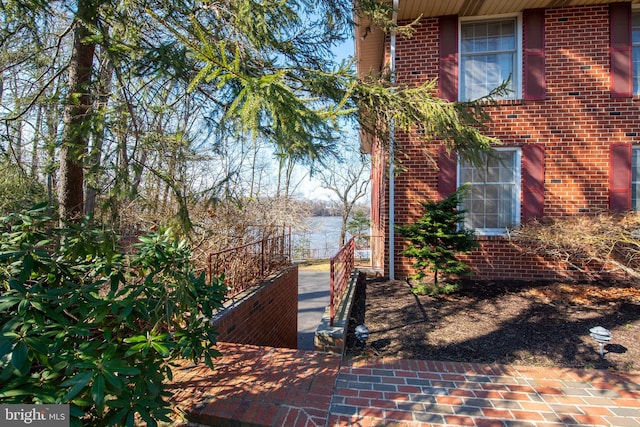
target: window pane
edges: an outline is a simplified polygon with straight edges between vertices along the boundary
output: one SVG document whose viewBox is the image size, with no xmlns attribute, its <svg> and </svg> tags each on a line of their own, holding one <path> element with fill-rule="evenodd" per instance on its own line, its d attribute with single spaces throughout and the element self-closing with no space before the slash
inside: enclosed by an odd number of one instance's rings
<svg viewBox="0 0 640 427">
<path fill-rule="evenodd" d="M 640 148 L 634 148 L 632 152 L 632 187 L 631 185 L 632 193 L 632 209 L 637 211 L 640 210 Z"/>
<path fill-rule="evenodd" d="M 488 200 L 498 200 L 499 198 L 499 187 L 496 185 L 489 185 L 485 186 L 485 198 Z"/>
<path fill-rule="evenodd" d="M 494 152 L 495 156 L 484 160 L 484 165 L 476 167 L 465 161 L 461 161 L 460 173 L 461 183 L 469 186 L 470 190 L 463 199 L 461 208 L 467 212 L 465 218 L 465 227 L 471 229 L 492 229 L 497 230 L 506 228 L 517 223 L 516 210 L 519 199 L 517 182 L 520 178 L 516 176 L 517 170 L 515 165 L 517 158 L 517 150 L 503 150 Z"/>
<path fill-rule="evenodd" d="M 514 78 L 516 67 L 516 19 L 510 19 L 502 21 L 472 22 L 463 24 L 461 28 L 461 52 L 460 56 L 461 72 L 461 98 L 466 99 L 476 99 L 486 95 L 505 81 L 511 78 L 511 98 L 515 92 Z"/>
<path fill-rule="evenodd" d="M 515 40 L 514 33 L 515 35 L 514 22 L 512 21 L 502 21 L 500 22 L 496 22 L 488 23 L 488 29 L 487 44 L 488 50 L 506 50 L 515 49 Z"/>
<path fill-rule="evenodd" d="M 487 170 L 486 181 L 489 182 L 496 182 L 500 181 L 500 169 L 501 168 L 493 166 L 495 167 L 488 167 Z"/>
<path fill-rule="evenodd" d="M 637 44 L 636 43 L 640 44 L 640 13 L 636 12 L 637 13 L 633 13 L 632 24 L 632 40 L 633 44 Z"/>
<path fill-rule="evenodd" d="M 460 178 L 459 178 L 461 182 L 465 182 L 472 181 L 473 179 L 473 169 L 465 167 L 461 167 L 460 170 Z"/>
<path fill-rule="evenodd" d="M 639 94 L 640 88 L 640 46 L 633 46 L 633 54 L 632 52 L 633 60 L 633 94 Z"/>
<path fill-rule="evenodd" d="M 514 176 L 514 169 L 513 165 L 506 164 L 501 168 L 500 169 L 500 174 L 499 181 L 502 182 L 513 182 Z"/>
<path fill-rule="evenodd" d="M 515 57 L 515 53 L 506 53 L 504 54 L 480 55 L 469 56 L 462 58 L 462 78 L 463 96 L 467 99 L 476 99 L 486 95 L 504 82 L 510 79 L 509 89 L 514 92 L 514 87 L 513 73 Z"/>
<path fill-rule="evenodd" d="M 500 227 L 499 222 L 499 217 L 496 215 L 487 214 L 485 218 L 485 228 L 498 228 Z"/>
<path fill-rule="evenodd" d="M 491 186 L 485 186 L 484 209 L 485 214 L 489 215 L 492 214 L 497 214 L 499 210 L 500 201 L 497 193 L 494 194 L 495 188 L 491 188 Z M 492 193 L 494 196 L 492 198 Z"/>
</svg>

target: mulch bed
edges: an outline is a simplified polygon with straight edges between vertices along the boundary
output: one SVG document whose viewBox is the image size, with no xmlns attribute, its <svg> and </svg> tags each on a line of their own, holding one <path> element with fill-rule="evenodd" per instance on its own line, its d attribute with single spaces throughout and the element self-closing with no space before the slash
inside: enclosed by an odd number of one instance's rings
<svg viewBox="0 0 640 427">
<path fill-rule="evenodd" d="M 463 282 L 459 290 L 452 294 L 435 296 L 413 295 L 409 282 L 371 278 L 357 288 L 347 336 L 347 353 L 349 357 L 390 356 L 408 359 L 439 360 L 580 368 L 614 369 L 623 371 L 640 370 L 640 285 L 636 283 L 618 283 L 506 282 Z M 598 343 L 589 334 L 589 328 L 601 326 L 611 331 L 612 339 L 604 348 L 604 359 L 600 358 Z M 370 329 L 370 336 L 365 346 L 361 347 L 354 337 L 354 327 L 363 323 Z"/>
</svg>

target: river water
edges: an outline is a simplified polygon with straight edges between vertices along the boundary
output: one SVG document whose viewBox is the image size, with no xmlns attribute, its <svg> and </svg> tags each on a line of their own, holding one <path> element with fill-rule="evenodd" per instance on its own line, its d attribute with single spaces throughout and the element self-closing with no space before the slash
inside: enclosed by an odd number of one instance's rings
<svg viewBox="0 0 640 427">
<path fill-rule="evenodd" d="M 293 259 L 325 259 L 330 258 L 338 252 L 339 248 L 339 241 L 341 225 L 341 217 L 306 217 L 304 229 L 292 229 Z"/>
</svg>

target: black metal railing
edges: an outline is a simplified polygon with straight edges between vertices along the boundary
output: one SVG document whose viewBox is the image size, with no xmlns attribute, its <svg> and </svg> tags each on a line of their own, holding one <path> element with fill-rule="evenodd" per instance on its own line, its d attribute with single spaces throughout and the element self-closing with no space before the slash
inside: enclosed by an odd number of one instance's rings
<svg viewBox="0 0 640 427">
<path fill-rule="evenodd" d="M 228 289 L 227 298 L 232 298 L 242 292 L 263 281 L 270 275 L 291 264 L 291 239 L 290 234 L 268 238 L 237 247 L 214 253 L 208 255 L 208 274 L 209 280 L 224 275 L 224 283 Z"/>
</svg>

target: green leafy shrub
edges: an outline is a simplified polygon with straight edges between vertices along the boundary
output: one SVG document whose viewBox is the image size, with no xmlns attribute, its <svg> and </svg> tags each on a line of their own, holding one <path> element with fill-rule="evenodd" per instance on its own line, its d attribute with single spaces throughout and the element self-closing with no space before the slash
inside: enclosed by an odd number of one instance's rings
<svg viewBox="0 0 640 427">
<path fill-rule="evenodd" d="M 141 420 L 152 426 L 159 421 L 169 421 L 170 405 L 164 383 L 171 378 L 171 362 L 179 357 L 197 361 L 203 359 L 210 367 L 219 353 L 215 350 L 216 334 L 207 321 L 221 305 L 223 294 L 221 279 L 208 284 L 203 275 L 195 276 L 187 245 L 172 238 L 170 231 L 141 237 L 135 254 L 125 256 L 119 251 L 116 234 L 84 224 L 66 229 L 55 228 L 42 209 L 0 218 L 0 403 L 67 403 L 71 405 L 72 425 L 131 425 Z"/>
<path fill-rule="evenodd" d="M 464 223 L 464 211 L 458 209 L 464 192 L 463 186 L 447 198 L 437 202 L 423 202 L 424 214 L 415 223 L 402 226 L 396 226 L 396 230 L 408 240 L 409 244 L 402 254 L 407 257 L 417 259 L 413 266 L 418 271 L 412 278 L 422 280 L 426 275 L 425 270 L 429 269 L 434 275 L 434 284 L 437 288 L 439 272 L 449 275 L 465 275 L 468 271 L 468 266 L 456 258 L 456 254 L 468 252 L 478 247 L 473 231 L 462 229 L 457 225 Z"/>
</svg>

